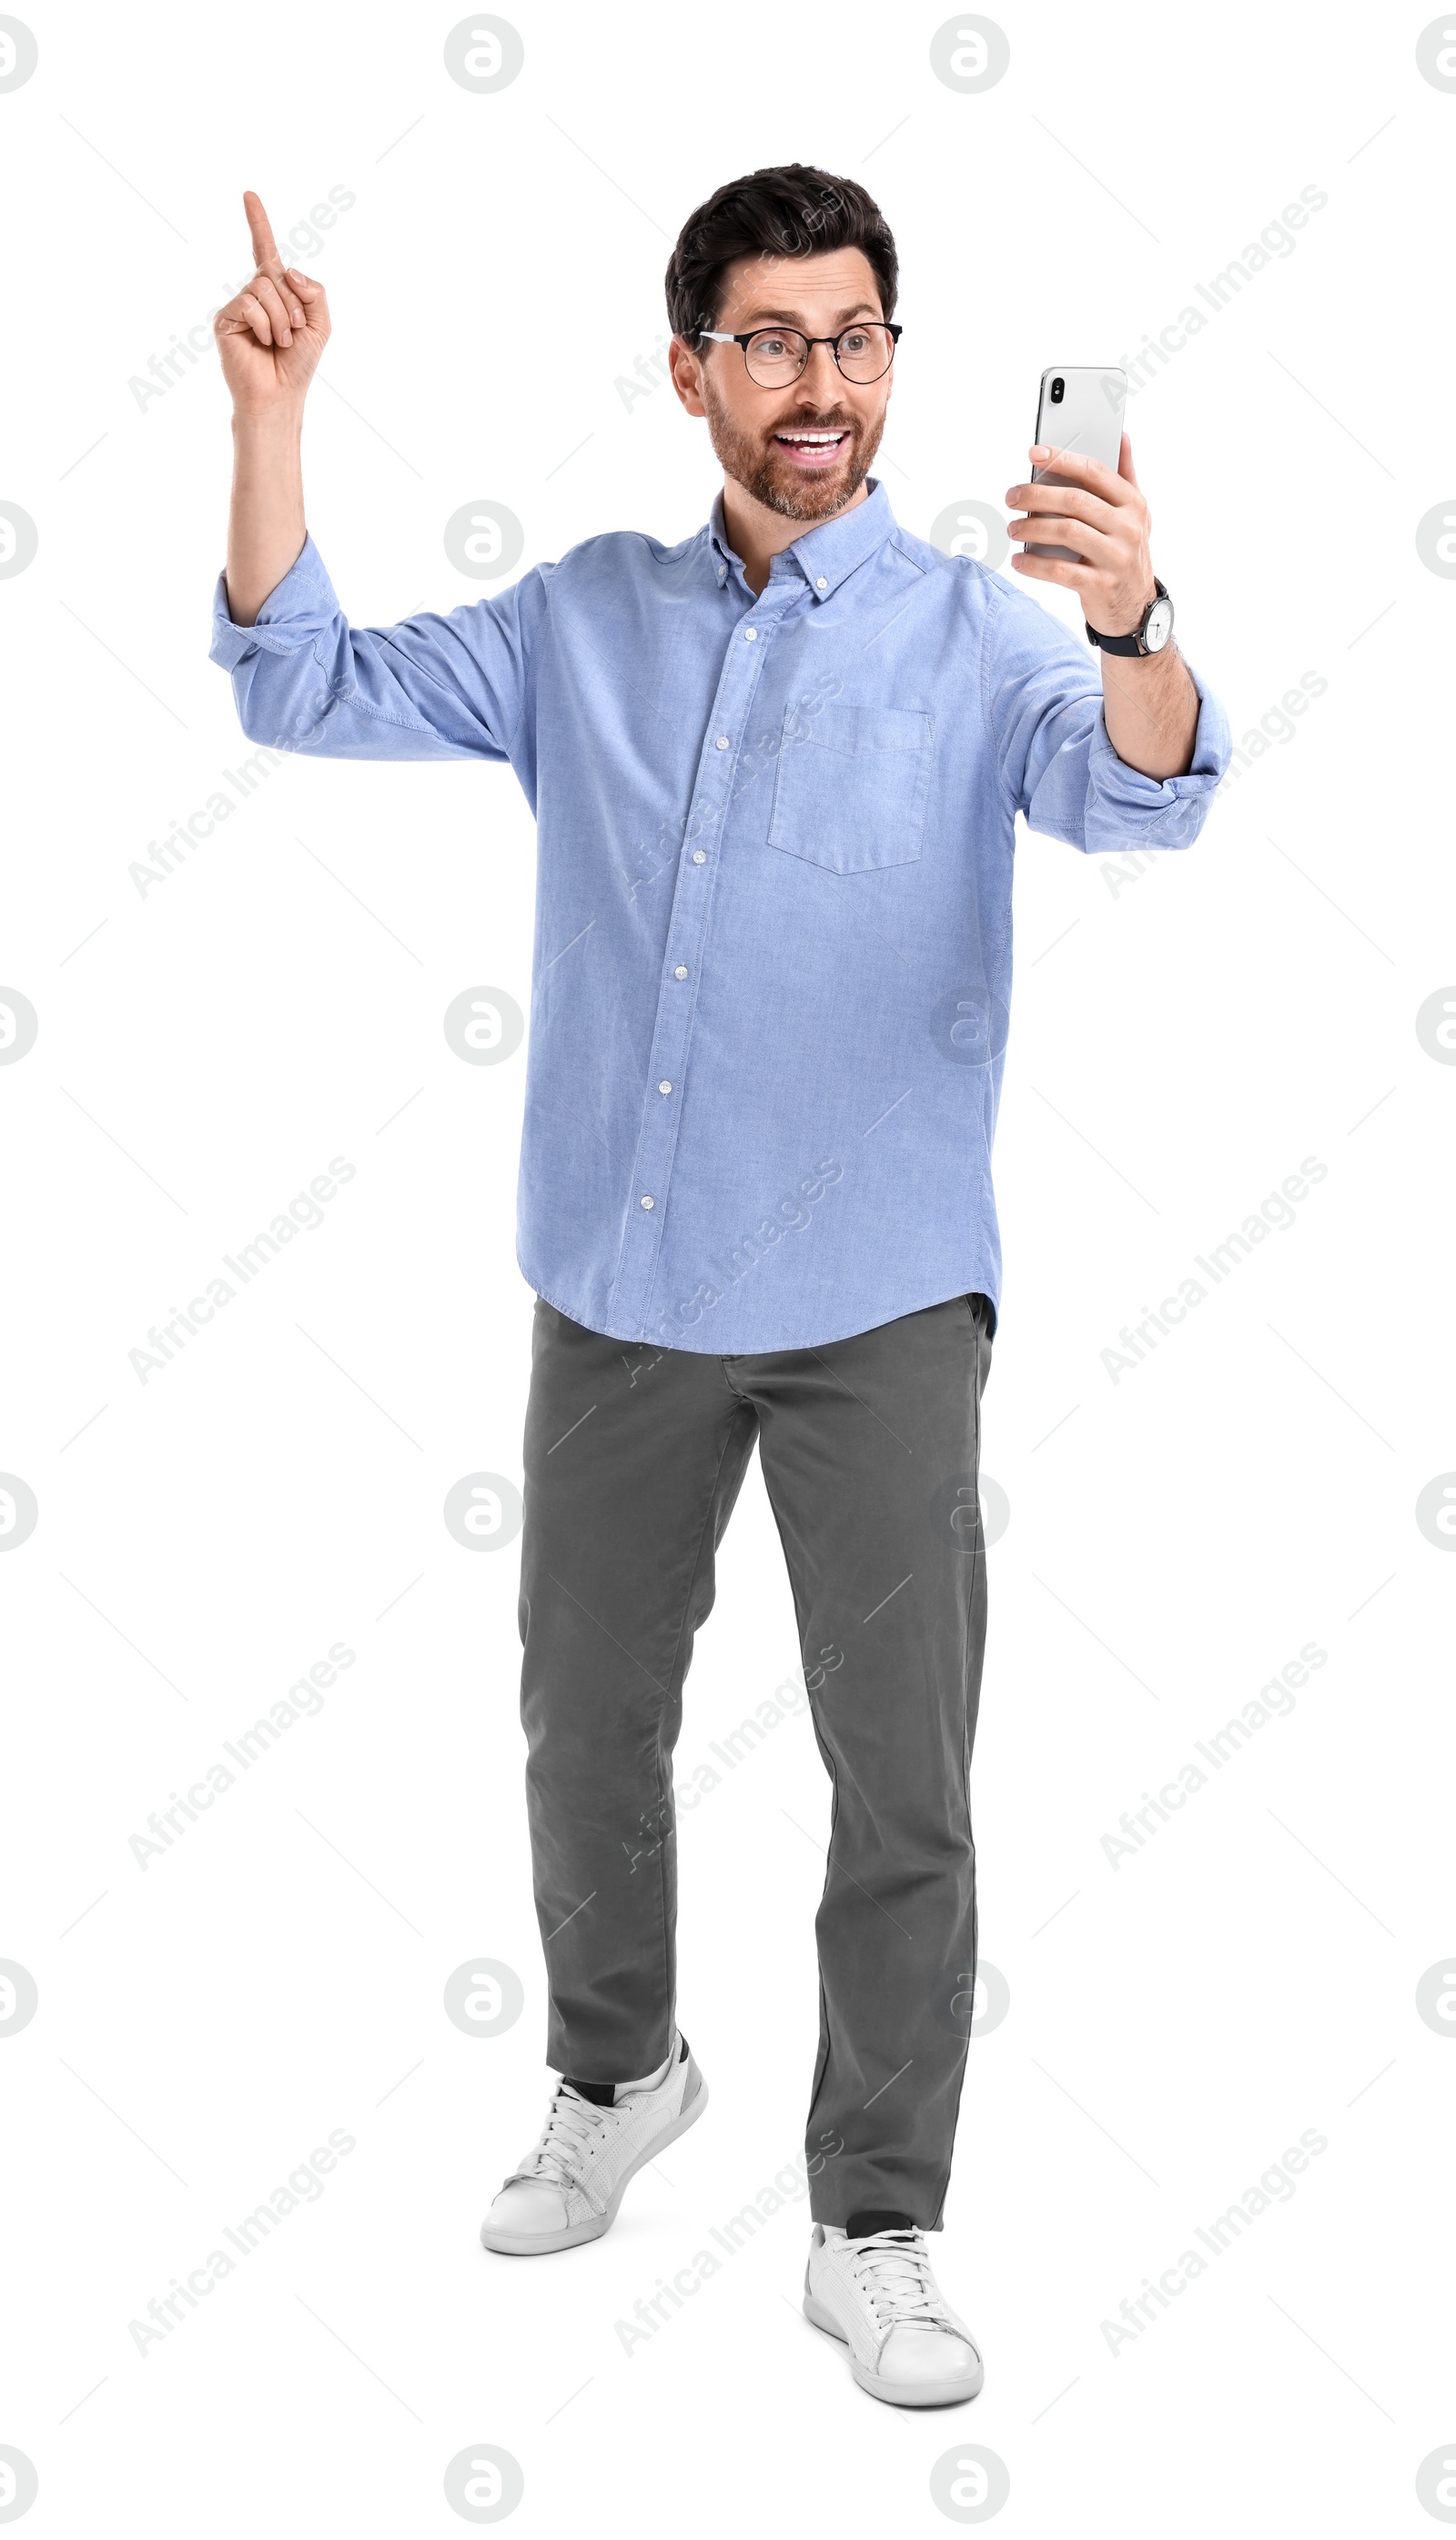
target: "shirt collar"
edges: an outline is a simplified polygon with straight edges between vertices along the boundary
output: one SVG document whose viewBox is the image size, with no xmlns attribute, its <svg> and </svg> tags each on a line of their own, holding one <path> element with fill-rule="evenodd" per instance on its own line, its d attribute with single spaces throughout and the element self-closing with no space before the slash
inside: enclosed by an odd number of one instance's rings
<svg viewBox="0 0 1456 2540">
<path fill-rule="evenodd" d="M 800 574 L 817 602 L 829 599 L 839 585 L 875 551 L 896 526 L 883 481 L 867 477 L 867 500 L 809 530 L 773 558 L 770 570 L 770 582 Z M 714 499 L 709 526 L 710 541 L 728 571 L 742 564 L 730 543 L 726 524 L 722 490 Z"/>
</svg>

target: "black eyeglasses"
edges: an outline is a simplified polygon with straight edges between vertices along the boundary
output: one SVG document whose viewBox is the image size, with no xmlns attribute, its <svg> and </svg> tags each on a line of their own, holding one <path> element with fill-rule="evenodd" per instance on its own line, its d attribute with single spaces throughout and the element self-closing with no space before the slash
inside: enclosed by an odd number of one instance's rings
<svg viewBox="0 0 1456 2540">
<path fill-rule="evenodd" d="M 859 322 L 832 336 L 817 338 L 789 327 L 765 328 L 742 334 L 702 330 L 702 340 L 738 344 L 742 350 L 749 377 L 766 388 L 784 388 L 802 375 L 815 344 L 827 343 L 842 374 L 856 384 L 869 384 L 889 371 L 903 327 L 898 323 Z"/>
</svg>

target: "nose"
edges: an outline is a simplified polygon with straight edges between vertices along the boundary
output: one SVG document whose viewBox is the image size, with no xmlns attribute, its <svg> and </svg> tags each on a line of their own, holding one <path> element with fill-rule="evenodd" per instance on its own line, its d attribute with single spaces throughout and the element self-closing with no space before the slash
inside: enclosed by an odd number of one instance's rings
<svg viewBox="0 0 1456 2540">
<path fill-rule="evenodd" d="M 835 361 L 832 348 L 828 343 L 820 342 L 812 345 L 805 368 L 799 376 L 798 387 L 816 406 L 841 395 L 843 386 L 842 376 Z"/>
</svg>

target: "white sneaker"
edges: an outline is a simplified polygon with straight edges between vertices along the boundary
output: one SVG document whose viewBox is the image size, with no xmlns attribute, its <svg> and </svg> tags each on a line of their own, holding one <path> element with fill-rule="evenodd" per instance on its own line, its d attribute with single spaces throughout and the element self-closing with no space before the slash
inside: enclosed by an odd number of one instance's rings
<svg viewBox="0 0 1456 2540">
<path fill-rule="evenodd" d="M 805 2277 L 804 2311 L 811 2323 L 848 2346 L 854 2379 L 874 2397 L 899 2406 L 931 2407 L 968 2400 L 980 2391 L 984 2377 L 983 2360 L 968 2329 L 945 2302 L 936 2283 L 924 2234 L 919 2228 L 892 2228 L 851 2240 L 839 2225 L 815 2224 Z"/>
<path fill-rule="evenodd" d="M 565 2249 L 603 2235 L 615 2219 L 625 2188 L 636 2171 L 694 2123 L 708 2103 L 706 2083 L 685 2042 L 675 2030 L 666 2065 L 641 2082 L 617 2084 L 611 2104 L 595 2105 L 565 2079 L 557 2086 L 541 2137 L 496 2198 L 480 2232 L 483 2245 L 510 2254 L 537 2254 Z"/>
</svg>

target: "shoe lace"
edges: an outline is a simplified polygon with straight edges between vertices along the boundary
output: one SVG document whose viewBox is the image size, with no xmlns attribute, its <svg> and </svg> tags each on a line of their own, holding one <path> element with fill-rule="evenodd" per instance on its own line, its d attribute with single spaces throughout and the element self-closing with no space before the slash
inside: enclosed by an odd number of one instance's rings
<svg viewBox="0 0 1456 2540">
<path fill-rule="evenodd" d="M 878 2327 L 886 2332 L 899 2324 L 949 2327 L 944 2303 L 934 2279 L 929 2252 L 921 2229 L 892 2228 L 850 2242 L 850 2256 L 856 2284 L 870 2298 Z"/>
<path fill-rule="evenodd" d="M 583 2166 L 597 2147 L 613 2111 L 583 2099 L 564 2081 L 558 2084 L 540 2139 L 520 2164 L 516 2176 L 543 2180 L 562 2187 L 577 2183 Z"/>
</svg>

